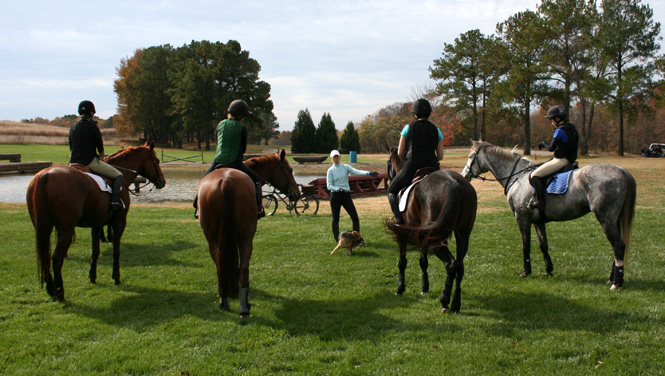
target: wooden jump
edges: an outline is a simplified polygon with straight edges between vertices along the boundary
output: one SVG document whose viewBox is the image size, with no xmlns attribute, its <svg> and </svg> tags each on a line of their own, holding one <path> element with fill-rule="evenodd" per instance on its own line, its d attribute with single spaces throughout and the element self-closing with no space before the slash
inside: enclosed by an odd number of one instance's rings
<svg viewBox="0 0 665 376">
<path fill-rule="evenodd" d="M 31 173 L 35 173 L 45 168 L 52 166 L 52 162 L 39 161 L 35 162 L 18 162 L 0 163 L 0 174 L 16 174 Z"/>
<path fill-rule="evenodd" d="M 7 160 L 10 162 L 20 162 L 21 160 L 21 154 L 11 153 L 7 153 L 9 154 L 0 154 L 0 160 Z"/>
<path fill-rule="evenodd" d="M 386 193 L 388 185 L 389 186 L 387 173 L 380 173 L 377 178 L 370 176 L 357 176 L 355 175 L 349 176 L 349 182 L 352 197 L 359 197 Z M 318 178 L 308 182 L 312 187 L 317 198 L 326 200 L 330 198 L 330 192 L 327 188 L 327 178 Z"/>
</svg>

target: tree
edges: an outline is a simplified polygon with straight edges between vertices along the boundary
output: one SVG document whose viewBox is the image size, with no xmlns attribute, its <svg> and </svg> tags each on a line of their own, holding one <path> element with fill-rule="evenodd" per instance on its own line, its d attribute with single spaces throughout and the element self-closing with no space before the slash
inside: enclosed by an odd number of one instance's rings
<svg viewBox="0 0 665 376">
<path fill-rule="evenodd" d="M 648 81 L 652 67 L 649 63 L 655 56 L 660 47 L 656 41 L 660 39 L 660 22 L 653 22 L 653 10 L 647 5 L 641 5 L 639 0 L 602 0 L 602 8 L 601 21 L 599 25 L 598 41 L 604 57 L 612 68 L 610 74 L 614 83 L 613 106 L 618 114 L 619 127 L 618 154 L 622 156 L 624 152 L 624 125 L 625 107 L 629 105 L 630 97 Z"/>
<path fill-rule="evenodd" d="M 360 152 L 360 141 L 359 134 L 356 130 L 353 122 L 349 121 L 346 126 L 340 140 L 340 152 L 344 153 L 348 153 L 351 151 L 355 151 Z"/>
<path fill-rule="evenodd" d="M 501 73 L 500 67 L 495 56 L 498 43 L 494 37 L 486 37 L 477 29 L 473 29 L 457 37 L 454 44 L 444 44 L 443 57 L 434 61 L 434 66 L 429 68 L 431 78 L 439 81 L 436 87 L 437 93 L 453 100 L 454 106 L 461 112 L 470 111 L 473 125 L 473 135 L 474 139 L 485 138 L 486 111 L 492 91 Z"/>
<path fill-rule="evenodd" d="M 505 59 L 509 65 L 508 73 L 505 79 L 498 88 L 501 97 L 507 101 L 517 103 L 520 107 L 524 126 L 523 131 L 523 146 L 525 155 L 530 155 L 531 134 L 530 109 L 533 101 L 543 96 L 548 91 L 545 83 L 547 70 L 542 63 L 543 43 L 542 26 L 541 21 L 537 14 L 531 11 L 524 11 L 511 16 L 508 20 L 497 25 L 497 30 L 503 41 L 505 48 Z"/>
<path fill-rule="evenodd" d="M 318 126 L 316 130 L 316 152 L 321 153 L 327 153 L 338 148 L 339 142 L 335 125 L 329 113 L 324 113 Z"/>
<path fill-rule="evenodd" d="M 262 116 L 262 126 L 258 133 L 258 137 L 259 143 L 262 138 L 264 141 L 264 145 L 268 145 L 270 140 L 279 136 L 280 132 L 276 129 L 279 129 L 279 124 L 277 121 L 277 117 L 271 112 Z"/>
<path fill-rule="evenodd" d="M 299 111 L 294 127 L 291 134 L 291 144 L 292 146 L 291 151 L 294 153 L 312 153 L 316 151 L 315 145 L 316 135 L 316 127 L 315 127 L 309 110 L 307 109 Z"/>
</svg>

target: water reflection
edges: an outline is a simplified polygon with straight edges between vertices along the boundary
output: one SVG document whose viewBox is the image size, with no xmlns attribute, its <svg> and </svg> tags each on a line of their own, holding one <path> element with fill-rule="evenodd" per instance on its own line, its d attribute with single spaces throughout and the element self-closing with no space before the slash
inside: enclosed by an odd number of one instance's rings
<svg viewBox="0 0 665 376">
<path fill-rule="evenodd" d="M 132 203 L 173 203 L 188 202 L 192 200 L 196 193 L 196 189 L 199 181 L 207 167 L 199 169 L 164 169 L 163 172 L 167 182 L 166 186 L 160 190 L 157 189 L 151 184 L 142 189 L 140 195 L 131 197 Z M 29 183 L 34 175 L 10 175 L 4 176 L 0 175 L 0 202 L 26 203 L 26 191 Z M 298 184 L 308 184 L 311 180 L 324 176 L 318 176 L 306 175 L 300 176 L 296 175 L 295 178 Z"/>
</svg>

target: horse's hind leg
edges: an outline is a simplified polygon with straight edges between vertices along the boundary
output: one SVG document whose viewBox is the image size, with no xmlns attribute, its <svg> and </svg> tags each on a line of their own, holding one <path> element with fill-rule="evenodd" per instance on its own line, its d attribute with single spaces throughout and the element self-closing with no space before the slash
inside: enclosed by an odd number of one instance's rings
<svg viewBox="0 0 665 376">
<path fill-rule="evenodd" d="M 89 272 L 89 279 L 91 283 L 96 283 L 97 273 L 97 263 L 100 252 L 100 238 L 103 237 L 103 228 L 92 228 L 91 231 L 92 244 L 91 259 L 90 267 Z"/>
<path fill-rule="evenodd" d="M 611 289 L 616 289 L 623 286 L 624 278 L 624 269 L 625 247 L 626 249 L 625 243 L 622 238 L 618 227 L 616 224 L 605 222 L 601 222 L 602 226 L 604 230 L 605 234 L 613 249 L 615 260 L 612 265 L 610 276 L 608 283 L 612 283 Z"/>
<path fill-rule="evenodd" d="M 447 272 L 447 276 L 444 285 L 440 299 L 441 305 L 441 312 L 449 312 L 449 305 L 451 298 L 452 288 L 456 277 L 457 265 L 446 244 L 440 244 L 442 245 L 433 249 L 433 253 L 443 262 Z M 458 298 L 457 305 L 457 313 L 459 310 L 459 298 Z M 459 284 L 458 285 L 455 294 L 458 296 Z"/>
<path fill-rule="evenodd" d="M 546 230 L 546 225 L 543 223 L 535 223 L 534 225 L 537 234 L 541 252 L 542 252 L 544 258 L 546 275 L 552 277 L 553 275 L 553 264 L 550 257 L 548 250 L 548 244 Z"/>
<path fill-rule="evenodd" d="M 525 277 L 531 274 L 532 272 L 530 255 L 531 251 L 531 223 L 523 223 L 518 220 L 518 225 L 521 235 L 522 239 L 523 253 L 523 271 L 520 275 L 520 277 Z"/>
<path fill-rule="evenodd" d="M 429 292 L 430 288 L 429 284 L 428 269 L 428 257 L 427 250 L 421 250 L 420 261 L 419 259 L 420 267 L 422 272 L 421 279 L 421 293 L 425 294 Z"/>
<path fill-rule="evenodd" d="M 63 264 L 74 235 L 74 228 L 69 229 L 57 229 L 57 243 L 52 256 L 53 274 L 54 272 L 53 280 L 54 290 L 52 296 L 53 300 L 65 301 L 63 280 L 62 275 L 62 270 Z"/>
<path fill-rule="evenodd" d="M 398 287 L 395 295 L 402 295 L 405 290 L 405 271 L 407 266 L 406 249 L 406 244 L 400 241 L 399 246 L 400 250 L 398 262 Z"/>
<path fill-rule="evenodd" d="M 251 240 L 242 242 L 245 244 L 239 244 L 239 248 L 241 257 L 239 278 L 241 291 L 240 290 L 239 309 L 239 314 L 244 317 L 249 316 L 251 305 L 248 298 L 249 290 L 249 266 L 251 255 L 253 250 L 253 246 L 251 238 L 249 239 Z"/>
<path fill-rule="evenodd" d="M 121 240 L 125 227 L 126 223 L 126 219 L 122 218 L 113 228 L 113 237 L 112 241 L 113 245 L 113 264 L 112 279 L 114 280 L 116 285 L 121 284 L 120 277 L 120 269 L 119 265 L 120 253 L 120 244 Z M 97 242 L 97 246 L 99 246 L 99 242 Z"/>
</svg>

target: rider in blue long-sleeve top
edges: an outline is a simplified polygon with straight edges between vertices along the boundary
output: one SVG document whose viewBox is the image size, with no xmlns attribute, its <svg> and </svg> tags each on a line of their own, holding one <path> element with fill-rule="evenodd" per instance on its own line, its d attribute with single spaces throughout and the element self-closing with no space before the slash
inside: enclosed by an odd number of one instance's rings
<svg viewBox="0 0 665 376">
<path fill-rule="evenodd" d="M 335 241 L 339 241 L 339 220 L 341 207 L 344 207 L 351 219 L 353 224 L 353 231 L 360 231 L 359 220 L 355 206 L 351 197 L 348 175 L 370 175 L 377 177 L 379 173 L 355 169 L 347 164 L 342 164 L 339 151 L 334 150 L 329 154 L 334 164 L 327 170 L 327 188 L 331 193 L 330 203 L 332 214 L 332 229 Z"/>
</svg>

